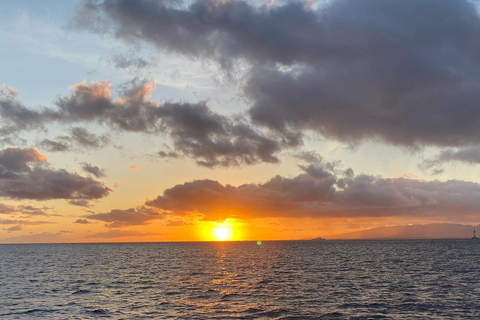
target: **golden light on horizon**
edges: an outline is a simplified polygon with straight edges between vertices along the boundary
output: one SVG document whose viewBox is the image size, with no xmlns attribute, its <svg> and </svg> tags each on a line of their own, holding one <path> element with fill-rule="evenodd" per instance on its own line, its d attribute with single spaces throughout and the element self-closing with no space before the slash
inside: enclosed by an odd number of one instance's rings
<svg viewBox="0 0 480 320">
<path fill-rule="evenodd" d="M 214 230 L 213 228 L 214 238 L 218 241 L 223 241 L 230 240 L 231 236 L 231 233 L 229 229 L 225 228 L 215 228 Z"/>
<path fill-rule="evenodd" d="M 216 241 L 232 241 L 234 238 L 234 224 L 228 219 L 224 220 L 226 221 L 220 223 L 218 222 L 214 222 L 213 226 L 210 231 L 210 236 L 211 240 Z"/>
</svg>

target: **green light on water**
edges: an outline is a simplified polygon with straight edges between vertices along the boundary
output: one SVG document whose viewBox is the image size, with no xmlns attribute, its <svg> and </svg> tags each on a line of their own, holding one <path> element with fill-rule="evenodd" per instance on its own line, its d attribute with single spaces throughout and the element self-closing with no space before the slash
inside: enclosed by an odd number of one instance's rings
<svg viewBox="0 0 480 320">
<path fill-rule="evenodd" d="M 259 246 L 263 243 L 260 241 L 261 240 L 257 241 L 257 245 L 259 245 Z"/>
</svg>

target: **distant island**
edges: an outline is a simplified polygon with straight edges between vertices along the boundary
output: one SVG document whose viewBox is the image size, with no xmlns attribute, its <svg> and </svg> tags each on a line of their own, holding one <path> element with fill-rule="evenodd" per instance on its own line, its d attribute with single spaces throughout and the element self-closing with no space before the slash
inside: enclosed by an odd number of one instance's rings
<svg viewBox="0 0 480 320">
<path fill-rule="evenodd" d="M 311 239 L 311 241 L 322 241 L 327 239 L 320 237 L 315 238 Z"/>
<path fill-rule="evenodd" d="M 461 238 L 470 239 L 474 230 L 480 228 L 480 225 L 475 226 L 458 224 L 438 223 L 433 224 L 415 225 L 381 227 L 354 232 L 345 233 L 328 236 L 328 239 L 434 239 L 457 238 Z"/>
</svg>

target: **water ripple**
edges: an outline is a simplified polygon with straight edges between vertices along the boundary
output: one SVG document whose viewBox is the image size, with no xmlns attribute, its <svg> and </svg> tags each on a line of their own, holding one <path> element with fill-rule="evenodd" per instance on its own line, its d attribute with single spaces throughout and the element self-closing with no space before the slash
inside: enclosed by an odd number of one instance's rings
<svg viewBox="0 0 480 320">
<path fill-rule="evenodd" d="M 260 319 L 409 319 L 480 319 L 480 245 L 474 241 L 458 240 L 411 240 L 407 241 L 264 241 L 260 247 L 254 242 L 220 243 L 66 244 L 24 245 L 0 245 L 0 319 L 9 319 Z"/>
</svg>

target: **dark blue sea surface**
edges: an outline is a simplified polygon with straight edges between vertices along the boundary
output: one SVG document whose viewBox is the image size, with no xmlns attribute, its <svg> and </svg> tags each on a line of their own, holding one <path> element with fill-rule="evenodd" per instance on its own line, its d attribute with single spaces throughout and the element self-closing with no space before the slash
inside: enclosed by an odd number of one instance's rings
<svg viewBox="0 0 480 320">
<path fill-rule="evenodd" d="M 0 319 L 96 319 L 100 318 L 123 319 L 409 319 L 480 319 L 480 240 L 392 240 L 388 241 L 266 241 L 259 245 L 255 242 L 195 243 L 57 244 L 0 245 Z"/>
</svg>

